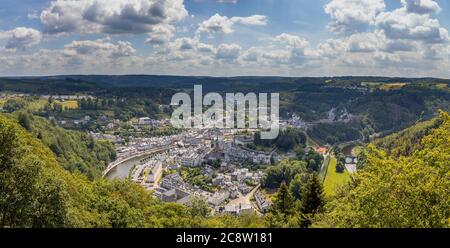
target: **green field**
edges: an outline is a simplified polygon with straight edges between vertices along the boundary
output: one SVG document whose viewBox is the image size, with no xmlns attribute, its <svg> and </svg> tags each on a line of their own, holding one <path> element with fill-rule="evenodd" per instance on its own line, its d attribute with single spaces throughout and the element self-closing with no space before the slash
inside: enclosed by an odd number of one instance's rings
<svg viewBox="0 0 450 248">
<path fill-rule="evenodd" d="M 346 184 L 346 183 L 350 181 L 350 175 L 346 169 L 343 173 L 337 173 L 336 170 L 336 165 L 337 161 L 335 157 L 332 157 L 328 166 L 327 172 L 325 177 L 324 186 L 324 190 L 325 196 L 332 196 L 335 194 L 335 190 L 339 187 Z"/>
</svg>

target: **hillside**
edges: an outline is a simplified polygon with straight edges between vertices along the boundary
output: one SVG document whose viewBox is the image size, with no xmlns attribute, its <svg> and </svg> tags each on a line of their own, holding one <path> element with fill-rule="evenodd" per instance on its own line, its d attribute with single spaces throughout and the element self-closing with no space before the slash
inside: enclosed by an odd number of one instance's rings
<svg viewBox="0 0 450 248">
<path fill-rule="evenodd" d="M 420 141 L 423 137 L 429 134 L 430 132 L 441 124 L 441 120 L 439 118 L 435 118 L 431 120 L 418 123 L 415 125 L 400 132 L 375 140 L 373 143 L 375 146 L 386 151 L 390 155 L 394 157 L 405 156 L 411 155 L 415 151 L 422 149 L 422 144 Z"/>
<path fill-rule="evenodd" d="M 315 226 L 324 227 L 450 227 L 450 195 L 448 191 L 450 187 L 450 117 L 448 113 L 442 112 L 437 120 L 420 124 L 377 143 L 388 147 L 387 153 L 370 144 L 364 152 L 363 170 L 356 174 L 354 179 L 346 188 L 342 189 L 334 199 L 327 204 L 325 213 L 316 220 Z"/>
<path fill-rule="evenodd" d="M 102 172 L 111 161 L 115 160 L 116 154 L 114 144 L 108 141 L 96 141 L 86 133 L 64 129 L 56 125 L 49 122 L 43 118 L 24 112 L 20 112 L 13 115 L 18 119 L 19 123 L 39 139 L 53 152 L 59 164 L 65 169 L 71 172 L 78 171 L 92 179 L 100 177 Z"/>
</svg>

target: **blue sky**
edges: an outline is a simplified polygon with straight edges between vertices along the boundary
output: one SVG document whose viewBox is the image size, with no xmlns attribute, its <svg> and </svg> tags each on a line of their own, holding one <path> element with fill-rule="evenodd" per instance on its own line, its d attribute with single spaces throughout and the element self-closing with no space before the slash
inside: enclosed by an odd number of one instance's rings
<svg viewBox="0 0 450 248">
<path fill-rule="evenodd" d="M 246 75 L 316 76 L 365 75 L 450 77 L 450 40 L 448 31 L 450 27 L 450 2 L 445 0 L 316 0 L 99 0 L 3 0 L 0 6 L 0 75 L 99 74 L 131 74 L 135 73 L 154 74 L 229 76 Z"/>
</svg>

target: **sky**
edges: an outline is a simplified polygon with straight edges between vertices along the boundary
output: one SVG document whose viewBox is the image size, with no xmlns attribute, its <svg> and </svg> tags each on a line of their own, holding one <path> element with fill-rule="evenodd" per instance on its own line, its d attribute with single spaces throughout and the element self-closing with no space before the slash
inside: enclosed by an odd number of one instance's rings
<svg viewBox="0 0 450 248">
<path fill-rule="evenodd" d="M 0 76 L 28 76 L 74 74 L 141 74 L 215 76 L 384 76 L 450 78 L 450 1 L 446 0 L 218 0 L 2 0 L 0 6 Z"/>
</svg>

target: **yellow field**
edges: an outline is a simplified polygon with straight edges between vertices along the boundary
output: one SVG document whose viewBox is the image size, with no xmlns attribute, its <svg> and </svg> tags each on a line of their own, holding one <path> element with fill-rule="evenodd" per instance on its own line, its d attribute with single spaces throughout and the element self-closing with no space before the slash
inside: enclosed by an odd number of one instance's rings
<svg viewBox="0 0 450 248">
<path fill-rule="evenodd" d="M 77 101 L 69 101 L 59 102 L 59 101 L 56 103 L 61 105 L 63 110 L 79 109 L 77 108 L 79 108 L 78 103 Z"/>
<path fill-rule="evenodd" d="M 407 85 L 407 83 L 400 82 L 396 83 L 391 83 L 373 82 L 361 82 L 361 86 L 371 88 L 385 90 L 387 91 L 392 90 L 396 90 L 401 89 Z"/>
<path fill-rule="evenodd" d="M 346 169 L 343 173 L 337 173 L 336 171 L 336 167 L 337 161 L 335 157 L 332 157 L 328 166 L 327 172 L 324 183 L 324 190 L 325 196 L 332 196 L 336 193 L 336 189 L 344 185 L 350 181 L 350 175 Z"/>
<path fill-rule="evenodd" d="M 406 86 L 408 84 L 404 83 L 390 83 L 388 84 L 383 84 L 380 88 L 380 89 L 389 91 L 390 90 L 395 90 L 400 89 Z"/>
</svg>

